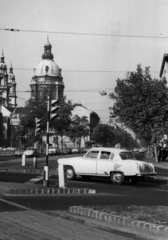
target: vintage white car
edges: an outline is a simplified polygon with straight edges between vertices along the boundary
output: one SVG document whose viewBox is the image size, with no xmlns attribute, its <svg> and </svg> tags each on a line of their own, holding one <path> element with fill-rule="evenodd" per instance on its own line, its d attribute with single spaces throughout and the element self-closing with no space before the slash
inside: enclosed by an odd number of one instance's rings
<svg viewBox="0 0 168 240">
<path fill-rule="evenodd" d="M 75 179 L 76 175 L 80 175 L 84 179 L 88 179 L 92 176 L 110 177 L 113 184 L 117 184 L 119 185 L 123 183 L 126 179 L 130 182 L 134 184 L 138 183 L 141 177 L 147 176 L 151 176 L 156 175 L 155 169 L 153 164 L 142 161 L 138 161 L 135 157 L 132 152 L 126 150 L 113 148 L 104 148 L 93 148 L 88 151 L 83 157 L 63 158 L 58 160 L 58 164 L 62 164 L 67 166 L 67 178 L 71 180 Z"/>
<path fill-rule="evenodd" d="M 24 150 L 24 154 L 27 156 L 25 157 L 36 157 L 34 156 L 38 157 L 39 155 L 39 154 L 38 150 L 33 147 L 28 147 L 27 147 L 25 152 Z"/>
</svg>

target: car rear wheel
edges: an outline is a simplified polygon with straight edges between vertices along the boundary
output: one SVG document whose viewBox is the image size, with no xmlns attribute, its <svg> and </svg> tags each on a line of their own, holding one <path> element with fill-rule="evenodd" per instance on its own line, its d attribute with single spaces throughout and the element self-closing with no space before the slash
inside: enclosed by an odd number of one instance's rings
<svg viewBox="0 0 168 240">
<path fill-rule="evenodd" d="M 123 184 L 123 183 L 125 179 L 124 174 L 121 172 L 115 172 L 111 173 L 111 176 L 110 176 L 112 183 L 116 185 L 119 185 Z"/>
<path fill-rule="evenodd" d="M 82 175 L 81 177 L 85 180 L 90 180 L 91 176 Z"/>
<path fill-rule="evenodd" d="M 76 175 L 74 170 L 73 167 L 67 167 L 67 178 L 68 180 L 72 180 L 76 178 Z"/>
</svg>

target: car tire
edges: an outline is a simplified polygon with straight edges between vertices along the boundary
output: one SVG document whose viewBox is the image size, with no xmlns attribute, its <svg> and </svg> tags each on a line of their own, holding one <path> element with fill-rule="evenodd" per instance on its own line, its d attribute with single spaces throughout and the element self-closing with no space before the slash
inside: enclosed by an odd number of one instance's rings
<svg viewBox="0 0 168 240">
<path fill-rule="evenodd" d="M 130 183 L 134 185 L 135 185 L 139 182 L 140 178 L 136 176 L 132 176 L 131 178 L 130 176 Z"/>
<path fill-rule="evenodd" d="M 76 177 L 75 171 L 74 171 L 73 167 L 71 167 L 67 166 L 67 171 L 66 169 L 67 175 L 67 179 L 70 180 L 74 180 Z"/>
<path fill-rule="evenodd" d="M 81 175 L 81 177 L 85 180 L 90 180 L 91 176 Z"/>
<path fill-rule="evenodd" d="M 121 172 L 112 172 L 110 176 L 112 183 L 116 185 L 122 185 L 124 182 L 125 178 L 123 173 Z"/>
</svg>

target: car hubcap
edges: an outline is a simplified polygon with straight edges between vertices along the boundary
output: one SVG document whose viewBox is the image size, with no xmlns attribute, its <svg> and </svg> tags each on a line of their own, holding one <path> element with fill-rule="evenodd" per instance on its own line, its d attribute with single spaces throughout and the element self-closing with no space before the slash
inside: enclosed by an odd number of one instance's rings
<svg viewBox="0 0 168 240">
<path fill-rule="evenodd" d="M 117 173 L 113 175 L 113 178 L 115 182 L 120 182 L 121 181 L 122 175 L 119 173 Z"/>
<path fill-rule="evenodd" d="M 67 169 L 67 178 L 71 178 L 73 175 L 73 170 L 71 169 Z"/>
</svg>

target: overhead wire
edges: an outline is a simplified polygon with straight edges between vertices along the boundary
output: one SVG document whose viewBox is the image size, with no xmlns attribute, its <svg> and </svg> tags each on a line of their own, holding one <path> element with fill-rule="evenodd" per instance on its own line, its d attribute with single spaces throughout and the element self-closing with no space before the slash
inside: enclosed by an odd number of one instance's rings
<svg viewBox="0 0 168 240">
<path fill-rule="evenodd" d="M 136 35 L 120 34 L 115 34 L 99 33 L 76 32 L 60 31 L 54 31 L 38 30 L 21 29 L 7 28 L 0 28 L 1 31 L 5 31 L 20 32 L 43 33 L 50 33 L 57 34 L 72 35 L 76 35 L 93 36 L 110 37 L 114 37 L 131 38 L 139 38 L 156 39 L 168 39 L 168 36 L 158 36 L 142 35 Z"/>
<path fill-rule="evenodd" d="M 67 69 L 63 70 L 62 68 L 62 72 L 69 72 L 76 73 L 74 72 L 79 73 L 122 73 L 133 72 L 133 70 L 127 71 L 129 70 L 125 71 L 127 70 L 123 71 L 125 70 L 118 71 L 120 70 L 65 70 Z M 13 70 L 29 71 L 34 71 L 33 67 L 32 69 L 30 68 L 24 69 L 26 68 L 21 69 L 23 68 L 13 68 Z M 158 73 L 161 71 L 149 71 L 152 73 Z M 36 70 L 38 70 L 37 68 Z M 9 68 L 8 69 L 9 71 Z"/>
</svg>

